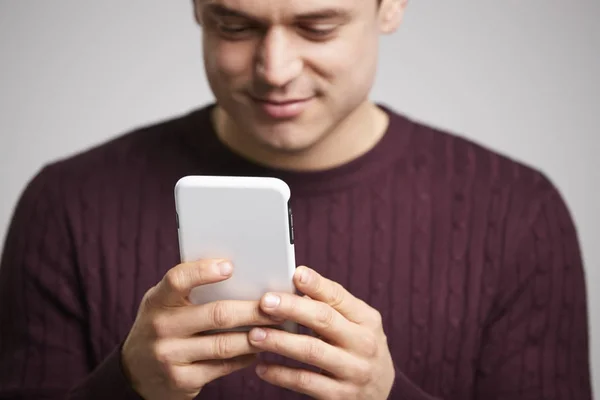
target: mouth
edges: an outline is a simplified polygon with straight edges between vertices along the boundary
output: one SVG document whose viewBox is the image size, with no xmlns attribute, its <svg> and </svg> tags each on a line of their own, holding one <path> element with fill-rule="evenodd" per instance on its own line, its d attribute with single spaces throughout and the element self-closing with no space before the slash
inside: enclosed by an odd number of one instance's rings
<svg viewBox="0 0 600 400">
<path fill-rule="evenodd" d="M 287 99 L 265 98 L 251 96 L 253 101 L 264 114 L 273 119 L 289 119 L 298 117 L 307 109 L 310 103 L 315 97 L 307 97 Z"/>
<path fill-rule="evenodd" d="M 253 99 L 258 102 L 270 104 L 278 106 L 288 105 L 291 104 L 298 103 L 310 100 L 310 97 L 291 99 L 276 99 L 262 98 L 254 97 Z"/>
</svg>

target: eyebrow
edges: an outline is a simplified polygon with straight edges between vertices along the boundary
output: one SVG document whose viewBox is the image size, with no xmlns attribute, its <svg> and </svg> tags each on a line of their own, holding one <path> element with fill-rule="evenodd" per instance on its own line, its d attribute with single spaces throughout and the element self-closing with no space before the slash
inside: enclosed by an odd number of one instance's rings
<svg viewBox="0 0 600 400">
<path fill-rule="evenodd" d="M 299 14 L 294 17 L 295 20 L 306 22 L 307 21 L 315 21 L 332 20 L 336 19 L 346 21 L 350 19 L 351 15 L 349 11 L 339 8 L 327 8 L 325 9 L 317 10 Z M 241 18 L 266 23 L 264 20 L 240 11 L 232 9 L 221 4 L 210 3 L 205 6 L 206 11 L 210 12 L 213 16 L 226 18 L 229 17 Z"/>
<path fill-rule="evenodd" d="M 346 21 L 346 20 L 350 19 L 350 12 L 346 10 L 339 8 L 329 8 L 325 9 L 319 10 L 296 15 L 296 20 L 308 20 L 312 21 L 327 20 L 332 20 L 337 19 Z"/>
<path fill-rule="evenodd" d="M 256 19 L 249 15 L 240 11 L 234 10 L 223 5 L 214 3 L 210 3 L 205 6 L 205 10 L 209 12 L 215 16 L 222 17 L 239 17 L 249 19 Z"/>
</svg>

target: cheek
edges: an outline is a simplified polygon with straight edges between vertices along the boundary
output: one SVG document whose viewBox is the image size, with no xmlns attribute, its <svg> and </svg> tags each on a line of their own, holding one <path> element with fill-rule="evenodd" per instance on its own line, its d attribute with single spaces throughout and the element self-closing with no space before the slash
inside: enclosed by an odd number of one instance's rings
<svg viewBox="0 0 600 400">
<path fill-rule="evenodd" d="M 253 50 L 248 46 L 243 46 L 238 43 L 230 43 L 219 41 L 206 44 L 204 54 L 207 73 L 214 78 L 220 79 L 216 83 L 221 85 L 223 79 L 230 81 L 237 78 L 245 78 L 251 74 L 252 70 Z"/>
<path fill-rule="evenodd" d="M 313 50 L 308 58 L 310 65 L 314 71 L 328 82 L 333 83 L 341 88 L 346 87 L 346 85 L 355 85 L 365 83 L 371 80 L 376 70 L 377 47 L 378 43 L 377 40 L 372 40 L 370 35 L 357 36 L 356 39 L 349 39 L 341 40 Z"/>
</svg>

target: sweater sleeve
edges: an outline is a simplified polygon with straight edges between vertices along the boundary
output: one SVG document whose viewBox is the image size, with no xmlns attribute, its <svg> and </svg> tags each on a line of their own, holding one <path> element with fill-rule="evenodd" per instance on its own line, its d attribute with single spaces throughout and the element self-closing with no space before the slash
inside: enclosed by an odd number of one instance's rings
<svg viewBox="0 0 600 400">
<path fill-rule="evenodd" d="M 99 366 L 93 365 L 90 353 L 88 326 L 84 295 L 77 271 L 74 246 L 69 233 L 66 215 L 59 193 L 61 181 L 55 167 L 46 167 L 29 182 L 17 204 L 7 233 L 0 265 L 0 399 L 139 399 L 124 377 L 120 365 L 120 353 L 118 349 Z"/>
<path fill-rule="evenodd" d="M 543 197 L 523 217 L 524 233 L 515 240 L 515 256 L 506 260 L 499 283 L 500 290 L 494 314 L 489 318 L 484 331 L 475 391 L 477 399 L 502 399 L 521 400 L 554 399 L 591 399 L 588 345 L 588 331 L 586 289 L 583 266 L 575 227 L 566 205 L 560 194 L 549 181 L 543 178 L 546 189 Z"/>
</svg>

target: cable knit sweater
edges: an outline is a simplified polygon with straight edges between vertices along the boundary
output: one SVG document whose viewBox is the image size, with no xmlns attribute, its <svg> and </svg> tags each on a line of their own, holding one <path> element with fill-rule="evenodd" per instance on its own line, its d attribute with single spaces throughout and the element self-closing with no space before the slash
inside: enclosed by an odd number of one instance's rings
<svg viewBox="0 0 600 400">
<path fill-rule="evenodd" d="M 378 145 L 363 156 L 343 166 L 320 172 L 277 171 L 254 164 L 233 153 L 217 140 L 209 116 L 212 104 L 185 115 L 136 130 L 89 150 L 45 166 L 27 185 L 16 207 L 4 247 L 0 270 L 0 399 L 138 399 L 122 373 L 119 349 L 131 326 L 143 294 L 179 261 L 173 187 L 178 178 L 190 174 L 277 176 L 291 185 L 298 264 L 305 264 L 336 281 L 380 311 L 397 371 L 391 399 L 431 400 L 496 399 L 590 399 L 587 310 L 584 274 L 576 231 L 565 203 L 552 183 L 538 171 L 453 134 L 418 123 L 382 106 L 391 118 L 388 130 Z M 261 382 L 250 368 L 208 384 L 198 397 L 202 399 L 292 399 L 301 396 Z"/>
</svg>

